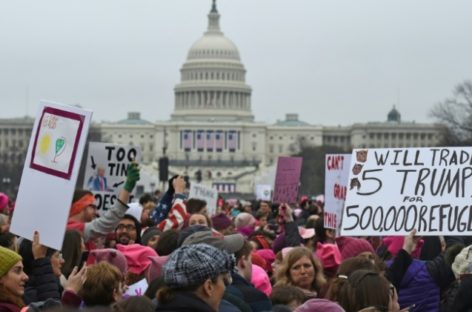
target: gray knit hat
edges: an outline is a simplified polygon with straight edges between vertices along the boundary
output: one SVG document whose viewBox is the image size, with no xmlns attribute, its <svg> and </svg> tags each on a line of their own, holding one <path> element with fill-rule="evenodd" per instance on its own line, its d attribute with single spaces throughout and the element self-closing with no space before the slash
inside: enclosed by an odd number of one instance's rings
<svg viewBox="0 0 472 312">
<path fill-rule="evenodd" d="M 195 244 L 181 247 L 172 253 L 164 266 L 163 273 L 164 280 L 167 286 L 171 288 L 181 288 L 201 285 L 207 279 L 213 279 L 223 273 L 231 272 L 235 266 L 234 258 L 224 251 L 218 249 L 206 244 Z"/>
</svg>

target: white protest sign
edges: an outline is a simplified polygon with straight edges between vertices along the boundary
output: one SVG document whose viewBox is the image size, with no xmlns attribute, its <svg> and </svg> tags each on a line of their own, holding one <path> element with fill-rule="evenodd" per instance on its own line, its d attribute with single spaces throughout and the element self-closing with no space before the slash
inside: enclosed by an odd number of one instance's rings
<svg viewBox="0 0 472 312">
<path fill-rule="evenodd" d="M 148 287 L 148 284 L 146 279 L 145 278 L 139 281 L 134 284 L 130 285 L 125 293 L 125 295 L 132 296 L 144 296 L 145 293 Z"/>
<path fill-rule="evenodd" d="M 204 185 L 192 183 L 190 187 L 189 198 L 194 198 L 204 200 L 207 202 L 207 208 L 209 217 L 210 216 L 214 215 L 216 212 L 216 208 L 218 196 L 218 191 L 215 189 L 204 186 Z"/>
<path fill-rule="evenodd" d="M 346 197 L 349 174 L 349 169 L 351 161 L 351 154 L 327 154 L 325 158 L 325 187 L 324 224 L 324 228 L 335 229 L 339 234 L 343 208 Z"/>
<path fill-rule="evenodd" d="M 418 230 L 418 235 L 472 235 L 472 148 L 468 147 L 458 148 L 413 148 L 353 150 L 348 191 L 342 222 L 342 235 L 358 236 L 393 235 L 405 235 L 414 229 Z"/>
<path fill-rule="evenodd" d="M 66 225 L 87 135 L 89 128 L 92 112 L 75 107 L 49 102 L 41 101 L 34 124 L 23 171 L 11 226 L 11 232 L 31 240 L 35 231 L 40 232 L 40 239 L 42 244 L 57 250 L 61 250 Z"/>
<path fill-rule="evenodd" d="M 264 200 L 269 201 L 271 200 L 272 190 L 272 185 L 258 184 L 256 186 L 256 199 L 259 200 Z"/>
<path fill-rule="evenodd" d="M 139 146 L 129 146 L 110 143 L 90 142 L 89 146 L 86 169 L 84 179 L 84 188 L 93 192 L 96 199 L 97 208 L 100 210 L 108 210 L 113 206 L 120 189 L 124 186 L 126 179 L 128 165 L 134 160 L 139 163 L 141 158 L 141 150 Z M 130 203 L 134 197 L 131 193 Z"/>
</svg>

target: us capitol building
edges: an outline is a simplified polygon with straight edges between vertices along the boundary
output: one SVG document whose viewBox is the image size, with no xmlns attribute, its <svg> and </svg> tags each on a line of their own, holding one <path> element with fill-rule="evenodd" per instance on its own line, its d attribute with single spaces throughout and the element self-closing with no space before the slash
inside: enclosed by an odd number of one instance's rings
<svg viewBox="0 0 472 312">
<path fill-rule="evenodd" d="M 139 145 L 142 151 L 145 174 L 141 182 L 144 191 L 148 191 L 157 186 L 158 159 L 165 155 L 169 158 L 169 173 L 186 173 L 193 179 L 198 170 L 202 175 L 202 183 L 214 186 L 223 192 L 237 192 L 252 193 L 257 183 L 269 183 L 273 176 L 278 156 L 293 155 L 304 145 L 320 146 L 324 145 L 337 146 L 348 151 L 352 148 L 435 146 L 439 143 L 444 126 L 437 124 L 424 124 L 401 121 L 400 113 L 394 108 L 388 113 L 386 122 L 357 123 L 350 126 L 331 126 L 312 125 L 301 121 L 295 113 L 286 114 L 285 119 L 271 124 L 256 121 L 251 109 L 251 88 L 245 81 L 246 70 L 241 60 L 237 46 L 222 33 L 220 26 L 220 16 L 214 0 L 208 16 L 208 30 L 190 48 L 186 60 L 181 69 L 181 81 L 174 88 L 175 97 L 174 110 L 169 121 L 152 122 L 141 119 L 139 112 L 129 112 L 126 119 L 113 123 L 95 123 L 92 127 L 99 131 L 104 142 Z M 17 157 L 14 153 L 24 153 L 27 147 L 33 121 L 30 117 L 14 119 L 0 119 L 0 155 L 1 161 Z"/>
</svg>

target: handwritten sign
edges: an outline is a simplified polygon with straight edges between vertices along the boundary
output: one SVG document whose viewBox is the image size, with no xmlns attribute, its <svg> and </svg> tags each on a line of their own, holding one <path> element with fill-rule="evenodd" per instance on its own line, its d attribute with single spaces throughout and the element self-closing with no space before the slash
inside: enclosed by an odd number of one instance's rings
<svg viewBox="0 0 472 312">
<path fill-rule="evenodd" d="M 55 249 L 61 249 L 70 207 L 91 118 L 92 112 L 66 105 L 43 101 L 40 104 L 33 128 L 18 193 L 14 214 L 12 219 L 11 232 L 31 240 L 34 231 L 39 231 L 42 244 Z"/>
<path fill-rule="evenodd" d="M 326 228 L 337 230 L 337 233 L 340 233 L 341 218 L 347 191 L 347 188 L 351 158 L 351 154 L 327 154 L 325 158 L 325 187 L 324 226 Z"/>
<path fill-rule="evenodd" d="M 347 197 L 343 214 L 342 235 L 405 235 L 415 228 L 419 235 L 472 235 L 472 148 L 468 147 L 460 148 L 439 148 L 414 148 L 354 150 L 352 156 Z"/>
<path fill-rule="evenodd" d="M 302 157 L 279 157 L 278 159 L 276 175 L 273 198 L 274 203 L 296 203 L 298 195 L 299 188 L 302 163 Z"/>
<path fill-rule="evenodd" d="M 143 296 L 145 293 L 148 287 L 148 283 L 146 279 L 145 278 L 139 281 L 134 284 L 130 285 L 125 293 L 125 295 L 130 296 Z"/>
<path fill-rule="evenodd" d="M 141 157 L 141 150 L 139 146 L 132 146 L 95 142 L 90 142 L 84 181 L 84 189 L 88 189 L 94 193 L 96 200 L 96 205 L 99 210 L 107 210 L 113 206 L 116 200 L 119 191 L 124 185 L 126 178 L 128 165 L 135 159 L 139 164 Z M 130 195 L 130 203 L 134 196 Z"/>
<path fill-rule="evenodd" d="M 216 212 L 218 196 L 218 192 L 216 189 L 207 187 L 201 184 L 192 183 L 190 189 L 189 198 L 194 198 L 204 200 L 206 201 L 207 205 L 208 214 L 211 216 L 215 214 Z"/>
</svg>

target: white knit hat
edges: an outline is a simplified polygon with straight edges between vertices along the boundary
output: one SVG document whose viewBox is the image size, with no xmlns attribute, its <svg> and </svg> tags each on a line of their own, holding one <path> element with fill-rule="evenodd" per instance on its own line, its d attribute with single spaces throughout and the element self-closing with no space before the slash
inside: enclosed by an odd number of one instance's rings
<svg viewBox="0 0 472 312">
<path fill-rule="evenodd" d="M 471 268 L 472 262 L 472 245 L 469 246 L 464 248 L 463 248 L 461 252 L 456 256 L 454 261 L 452 265 L 452 270 L 457 280 L 461 275 L 472 273 L 472 266 Z"/>
</svg>

